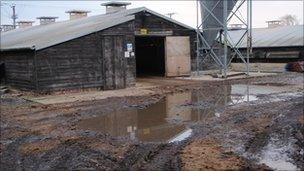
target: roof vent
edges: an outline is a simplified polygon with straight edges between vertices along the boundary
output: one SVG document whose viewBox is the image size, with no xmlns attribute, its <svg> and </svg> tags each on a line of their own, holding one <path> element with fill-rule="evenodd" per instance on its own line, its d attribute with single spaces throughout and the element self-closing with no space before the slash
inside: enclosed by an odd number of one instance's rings
<svg viewBox="0 0 304 171">
<path fill-rule="evenodd" d="M 67 12 L 70 16 L 70 20 L 79 19 L 79 18 L 83 18 L 87 17 L 88 13 L 90 13 L 90 11 L 82 10 L 69 10 L 71 11 L 66 11 L 66 14 Z"/>
<path fill-rule="evenodd" d="M 58 17 L 51 17 L 47 16 L 44 16 L 36 18 L 40 20 L 40 25 L 45 25 L 53 23 L 55 23 L 55 22 Z"/>
<path fill-rule="evenodd" d="M 21 28 L 31 27 L 35 21 L 19 21 L 17 22 L 20 29 Z"/>
<path fill-rule="evenodd" d="M 132 3 L 122 2 L 108 2 L 106 3 L 101 4 L 101 6 L 105 6 L 106 8 L 106 14 L 108 14 L 117 12 L 128 9 L 126 7 Z"/>
<path fill-rule="evenodd" d="M 268 28 L 273 28 L 281 26 L 283 26 L 283 21 L 281 20 L 272 20 L 270 21 L 266 21 L 267 25 L 268 23 Z"/>
</svg>

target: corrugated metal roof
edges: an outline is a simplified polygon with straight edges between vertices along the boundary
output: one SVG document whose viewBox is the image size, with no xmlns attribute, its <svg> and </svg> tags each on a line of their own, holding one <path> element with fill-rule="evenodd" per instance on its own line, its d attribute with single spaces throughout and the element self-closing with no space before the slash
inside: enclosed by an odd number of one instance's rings
<svg viewBox="0 0 304 171">
<path fill-rule="evenodd" d="M 297 25 L 295 26 L 284 26 L 273 28 L 254 28 L 252 31 L 252 43 L 254 48 L 271 47 L 289 47 L 300 46 L 304 46 L 304 39 L 303 35 L 304 29 L 303 25 Z M 230 42 L 232 41 L 234 45 L 236 44 L 241 37 L 245 32 L 245 30 L 233 30 L 229 31 L 230 38 Z M 246 35 L 244 40 L 240 45 L 240 47 L 243 48 L 247 47 L 247 37 Z"/>
<path fill-rule="evenodd" d="M 112 27 L 119 24 L 133 20 L 136 17 L 133 15 L 139 12 L 146 11 L 157 16 L 184 27 L 193 30 L 194 28 L 181 23 L 163 15 L 157 13 L 144 7 L 140 8 L 125 10 L 116 13 L 99 15 L 85 18 L 54 23 L 53 24 L 36 26 L 27 28 L 18 29 L 3 33 L 1 33 L 1 50 L 25 49 L 26 48 L 39 50 L 71 40 L 77 38 L 99 31 Z"/>
</svg>

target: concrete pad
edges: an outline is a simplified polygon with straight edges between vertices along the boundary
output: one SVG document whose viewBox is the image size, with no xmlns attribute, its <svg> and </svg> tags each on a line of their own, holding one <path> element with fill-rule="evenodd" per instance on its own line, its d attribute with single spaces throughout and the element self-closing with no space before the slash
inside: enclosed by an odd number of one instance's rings
<svg viewBox="0 0 304 171">
<path fill-rule="evenodd" d="M 249 67 L 251 72 L 282 72 L 280 73 L 285 72 L 285 69 L 286 63 L 250 63 Z M 246 66 L 242 63 L 231 63 L 231 70 L 241 72 L 245 72 L 247 70 Z"/>
<path fill-rule="evenodd" d="M 242 75 L 232 76 L 225 79 L 221 78 L 215 78 L 210 75 L 198 75 L 198 76 L 193 74 L 192 76 L 188 77 L 180 77 L 176 79 L 190 80 L 205 81 L 219 81 L 228 80 L 241 79 L 257 77 L 267 76 L 276 75 L 276 73 L 263 73 L 255 72 L 251 72 L 250 71 L 249 76 L 245 75 Z M 228 72 L 227 75 L 231 75 L 240 74 L 244 72 Z"/>
</svg>

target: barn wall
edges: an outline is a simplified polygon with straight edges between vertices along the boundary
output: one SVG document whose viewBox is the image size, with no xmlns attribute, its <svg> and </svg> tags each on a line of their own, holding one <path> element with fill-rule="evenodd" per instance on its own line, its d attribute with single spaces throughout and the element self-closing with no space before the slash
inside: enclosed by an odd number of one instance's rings
<svg viewBox="0 0 304 171">
<path fill-rule="evenodd" d="M 102 65 L 101 56 L 101 44 L 98 40 L 98 34 L 92 34 L 87 36 L 76 39 L 42 50 L 38 51 L 36 55 L 37 71 L 37 77 L 39 90 L 65 89 L 70 88 L 85 88 L 102 86 L 102 78 L 101 63 Z"/>
<path fill-rule="evenodd" d="M 135 32 L 143 28 L 156 31 L 173 31 L 173 36 L 190 36 L 191 48 L 192 70 L 196 65 L 196 47 L 195 43 L 196 35 L 195 31 L 183 27 L 153 15 L 142 17 L 143 13 L 138 13 L 133 21 L 127 22 L 105 30 L 87 35 L 79 38 L 34 52 L 28 53 L 20 52 L 20 54 L 10 59 L 9 68 L 12 68 L 10 72 L 8 80 L 13 83 L 20 86 L 41 91 L 48 91 L 66 89 L 88 88 L 115 89 L 124 88 L 135 84 L 136 74 L 136 55 L 126 58 L 125 53 L 127 50 L 127 44 L 133 44 L 133 52 L 135 49 Z M 22 70 L 20 76 L 17 76 L 19 71 L 12 69 L 18 67 Z"/>
<path fill-rule="evenodd" d="M 122 35 L 123 42 L 130 37 L 121 32 L 117 35 L 118 31 L 125 31 L 132 29 L 133 24 L 129 22 L 103 31 L 98 32 L 79 38 L 45 49 L 38 51 L 36 55 L 37 71 L 38 89 L 43 91 L 64 89 L 83 88 L 93 88 L 110 89 L 123 88 L 131 84 L 130 81 L 135 78 L 129 78 L 125 79 L 126 75 L 129 77 L 135 76 L 126 72 L 121 73 L 121 65 L 126 65 L 123 63 L 129 63 L 129 61 L 121 56 L 118 51 L 122 51 L 125 47 L 117 48 L 120 46 L 124 46 L 121 42 L 118 46 L 115 41 L 117 36 Z M 113 44 L 105 44 L 105 39 L 112 40 Z M 115 82 L 115 81 L 122 79 L 117 77 L 122 77 L 126 82 Z M 108 84 L 113 81 L 113 80 L 109 80 L 110 75 L 116 84 Z M 109 55 L 110 52 L 114 52 Z"/>
<path fill-rule="evenodd" d="M 0 57 L 0 63 L 4 63 L 5 65 L 5 83 L 17 88 L 24 89 L 35 89 L 35 78 L 34 61 L 33 63 L 34 55 L 34 51 L 15 51 L 13 52 L 1 52 Z"/>
<path fill-rule="evenodd" d="M 149 13 L 146 15 L 147 13 L 142 12 L 138 14 L 137 14 L 135 18 L 135 30 L 138 31 L 143 28 L 143 29 L 147 29 L 149 31 L 173 31 L 172 37 L 173 36 L 190 36 L 191 60 L 191 70 L 196 70 L 196 32 L 197 31 L 188 29 L 159 17 Z"/>
</svg>

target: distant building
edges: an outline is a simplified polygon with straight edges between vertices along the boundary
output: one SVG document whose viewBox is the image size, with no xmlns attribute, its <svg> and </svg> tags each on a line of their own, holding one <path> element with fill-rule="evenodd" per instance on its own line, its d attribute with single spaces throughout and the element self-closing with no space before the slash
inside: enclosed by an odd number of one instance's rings
<svg viewBox="0 0 304 171">
<path fill-rule="evenodd" d="M 88 16 L 88 13 L 90 13 L 90 11 L 82 10 L 70 10 L 65 12 L 68 13 L 70 18 L 70 20 L 78 19 L 80 18 L 84 18 Z"/>
<path fill-rule="evenodd" d="M 31 27 L 35 21 L 18 21 L 17 23 L 19 28 L 24 28 Z"/>
<path fill-rule="evenodd" d="M 14 25 L 1 25 L 1 32 L 6 32 L 14 29 Z"/>
<path fill-rule="evenodd" d="M 57 18 L 59 17 L 45 16 L 40 17 L 36 18 L 40 20 L 40 25 L 45 25 L 53 23 L 55 23 Z"/>
<path fill-rule="evenodd" d="M 297 25 L 293 26 L 285 26 L 265 28 L 253 28 L 252 33 L 252 38 L 253 56 L 251 61 L 262 62 L 274 62 L 272 63 L 281 62 L 279 63 L 291 62 L 300 60 L 304 60 L 304 38 L 303 34 L 304 26 L 302 25 Z M 236 43 L 245 32 L 247 30 L 231 30 L 229 32 L 231 40 L 229 41 Z M 246 57 L 247 37 L 246 35 L 245 38 L 239 46 L 241 51 Z M 235 60 L 240 62 L 240 59 Z"/>
</svg>

